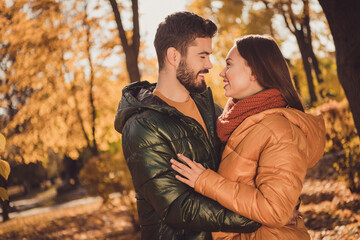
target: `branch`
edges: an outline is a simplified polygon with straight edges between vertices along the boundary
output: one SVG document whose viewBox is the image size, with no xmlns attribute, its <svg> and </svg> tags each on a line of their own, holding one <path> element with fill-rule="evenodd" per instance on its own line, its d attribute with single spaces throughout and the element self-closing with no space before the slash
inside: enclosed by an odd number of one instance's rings
<svg viewBox="0 0 360 240">
<path fill-rule="evenodd" d="M 129 45 L 127 40 L 125 31 L 123 27 L 121 18 L 119 10 L 117 4 L 116 0 L 109 0 L 111 4 L 115 18 L 115 20 L 117 24 L 119 35 L 120 38 L 122 43 L 124 52 L 126 53 L 128 50 Z"/>
<path fill-rule="evenodd" d="M 83 22 L 86 30 L 86 49 L 88 57 L 90 72 L 90 79 L 89 94 L 89 98 L 91 117 L 91 122 L 92 134 L 93 142 L 92 149 L 97 155 L 98 151 L 96 139 L 95 132 L 96 134 L 95 128 L 96 122 L 95 124 L 96 118 L 96 110 L 94 102 L 93 90 L 94 82 L 94 70 L 93 63 L 92 61 L 90 47 L 91 49 L 90 34 L 90 27 L 88 23 L 87 7 L 87 3 L 85 6 L 84 12 L 85 11 Z"/>
<path fill-rule="evenodd" d="M 79 105 L 77 100 L 75 90 L 76 92 L 76 87 L 74 83 L 72 85 L 72 89 L 73 97 L 75 101 L 75 109 L 77 116 L 78 117 L 81 128 L 82 131 L 85 139 L 87 143 L 88 148 L 91 149 L 92 149 L 91 143 L 87 133 L 85 129 L 84 122 L 80 113 Z"/>
<path fill-rule="evenodd" d="M 309 44 L 311 44 L 312 41 L 311 36 L 310 19 L 309 7 L 309 3 L 308 0 L 303 0 L 304 5 L 303 16 L 303 24 L 306 30 L 307 36 L 306 35 Z"/>
<path fill-rule="evenodd" d="M 285 11 L 282 10 L 282 15 L 284 19 L 285 23 L 287 27 L 293 35 L 294 33 L 295 35 L 295 30 L 293 30 L 287 21 L 287 19 Z"/>
<path fill-rule="evenodd" d="M 266 0 L 262 0 L 263 4 L 264 4 L 267 11 L 270 11 L 269 2 Z M 271 36 L 275 36 L 274 33 L 272 25 L 272 22 L 270 22 L 269 28 Z M 275 6 L 272 7 L 275 8 Z"/>
<path fill-rule="evenodd" d="M 132 0 L 132 4 L 133 20 L 133 30 L 132 43 L 132 47 L 136 53 L 137 56 L 139 51 L 140 45 L 140 36 L 139 23 L 138 4 L 138 0 Z"/>
<path fill-rule="evenodd" d="M 87 133 L 85 129 L 84 122 L 81 116 L 78 104 L 78 101 L 76 97 L 76 91 L 75 78 L 74 81 L 72 83 L 71 92 L 75 102 L 75 108 L 76 114 L 78 118 L 81 129 L 82 132 L 86 142 L 89 149 L 91 149 L 91 145 L 90 140 Z M 65 63 L 64 54 L 64 52 L 62 52 L 61 61 L 63 68 L 60 68 L 65 70 L 65 73 L 69 73 L 68 69 Z M 64 74 L 63 75 L 64 77 Z"/>
<path fill-rule="evenodd" d="M 299 31 L 296 26 L 295 16 L 292 10 L 292 5 L 291 7 L 292 2 L 291 0 L 287 3 L 288 6 L 288 10 L 290 19 L 295 30 L 293 31 Z"/>
</svg>

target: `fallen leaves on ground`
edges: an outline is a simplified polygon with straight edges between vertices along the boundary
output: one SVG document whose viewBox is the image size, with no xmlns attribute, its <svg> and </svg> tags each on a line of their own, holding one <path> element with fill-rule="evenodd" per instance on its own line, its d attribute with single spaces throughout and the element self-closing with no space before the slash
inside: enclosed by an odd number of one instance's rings
<svg viewBox="0 0 360 240">
<path fill-rule="evenodd" d="M 15 239 L 30 240 L 35 239 L 39 240 L 44 239 L 60 239 L 64 240 L 91 239 L 116 239 L 123 240 L 134 239 L 132 240 L 140 239 L 139 233 L 135 232 L 131 222 L 131 218 L 126 208 L 120 205 L 119 199 L 114 199 L 113 202 L 114 207 L 108 208 L 102 205 L 101 201 L 63 209 L 54 210 L 50 212 L 24 217 L 15 218 L 0 224 L 0 239 Z"/>
<path fill-rule="evenodd" d="M 104 207 L 100 201 L 85 204 L 68 208 L 52 210 L 51 212 L 43 213 L 25 217 L 18 217 L 10 220 L 4 223 L 0 223 L 0 239 L 20 239 L 24 240 L 59 239 L 65 240 L 69 239 L 73 240 L 84 239 L 105 239 L 134 240 L 140 239 L 140 233 L 134 230 L 131 220 L 131 216 L 118 197 L 112 200 L 113 208 Z M 336 175 L 331 167 L 331 162 L 327 161 L 321 161 L 316 168 L 310 171 L 304 183 L 302 195 L 302 203 L 300 209 L 306 225 L 313 240 L 356 240 L 360 239 L 360 195 L 355 193 L 351 193 L 344 183 L 338 180 Z"/>
<path fill-rule="evenodd" d="M 351 193 L 344 183 L 336 180 L 316 180 L 309 178 L 305 180 L 302 196 L 302 202 L 300 210 L 310 234 L 312 240 L 360 240 L 360 195 L 355 193 Z"/>
</svg>

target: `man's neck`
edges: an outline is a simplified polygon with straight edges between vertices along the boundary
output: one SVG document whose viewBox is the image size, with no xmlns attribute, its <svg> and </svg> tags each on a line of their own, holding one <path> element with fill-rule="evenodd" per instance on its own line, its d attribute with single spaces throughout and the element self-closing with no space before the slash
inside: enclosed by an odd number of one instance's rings
<svg viewBox="0 0 360 240">
<path fill-rule="evenodd" d="M 168 73 L 162 71 L 159 74 L 156 90 L 160 92 L 162 95 L 171 100 L 177 102 L 184 102 L 188 100 L 189 96 L 189 92 L 179 81 L 173 74 L 166 74 Z"/>
</svg>

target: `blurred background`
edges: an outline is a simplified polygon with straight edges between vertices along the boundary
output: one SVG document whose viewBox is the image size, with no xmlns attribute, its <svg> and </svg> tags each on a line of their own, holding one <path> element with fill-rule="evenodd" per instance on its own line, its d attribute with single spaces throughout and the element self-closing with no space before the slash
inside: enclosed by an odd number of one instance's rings
<svg viewBox="0 0 360 240">
<path fill-rule="evenodd" d="M 213 68 L 207 76 L 207 83 L 212 88 L 215 101 L 224 106 L 227 100 L 224 95 L 222 79 L 218 75 L 225 64 L 224 60 L 235 39 L 247 34 L 269 34 L 276 39 L 290 67 L 295 85 L 303 100 L 307 111 L 312 114 L 323 114 L 326 124 L 326 152 L 318 164 L 308 172 L 304 186 L 300 210 L 313 239 L 359 239 L 360 222 L 360 186 L 359 182 L 360 160 L 359 136 L 360 124 L 360 81 L 359 76 L 360 34 L 358 30 L 360 1 L 313 0 L 123 0 L 0 0 L 0 134 L 0 198 L 2 216 L 0 226 L 0 239 L 139 239 L 139 225 L 136 210 L 135 197 L 129 173 L 122 154 L 121 135 L 114 130 L 113 123 L 118 103 L 121 97 L 123 87 L 131 82 L 146 80 L 154 83 L 157 79 L 157 63 L 153 40 L 157 26 L 169 13 L 186 10 L 192 11 L 212 20 L 218 25 L 218 33 L 213 42 Z"/>
</svg>

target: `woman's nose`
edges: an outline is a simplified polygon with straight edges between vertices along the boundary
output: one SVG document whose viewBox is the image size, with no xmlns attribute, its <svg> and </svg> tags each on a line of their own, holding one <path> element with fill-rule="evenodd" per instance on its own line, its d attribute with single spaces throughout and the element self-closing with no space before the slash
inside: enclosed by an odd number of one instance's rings
<svg viewBox="0 0 360 240">
<path fill-rule="evenodd" d="M 223 69 L 219 74 L 220 77 L 225 78 L 226 74 L 226 67 L 224 68 Z"/>
</svg>

